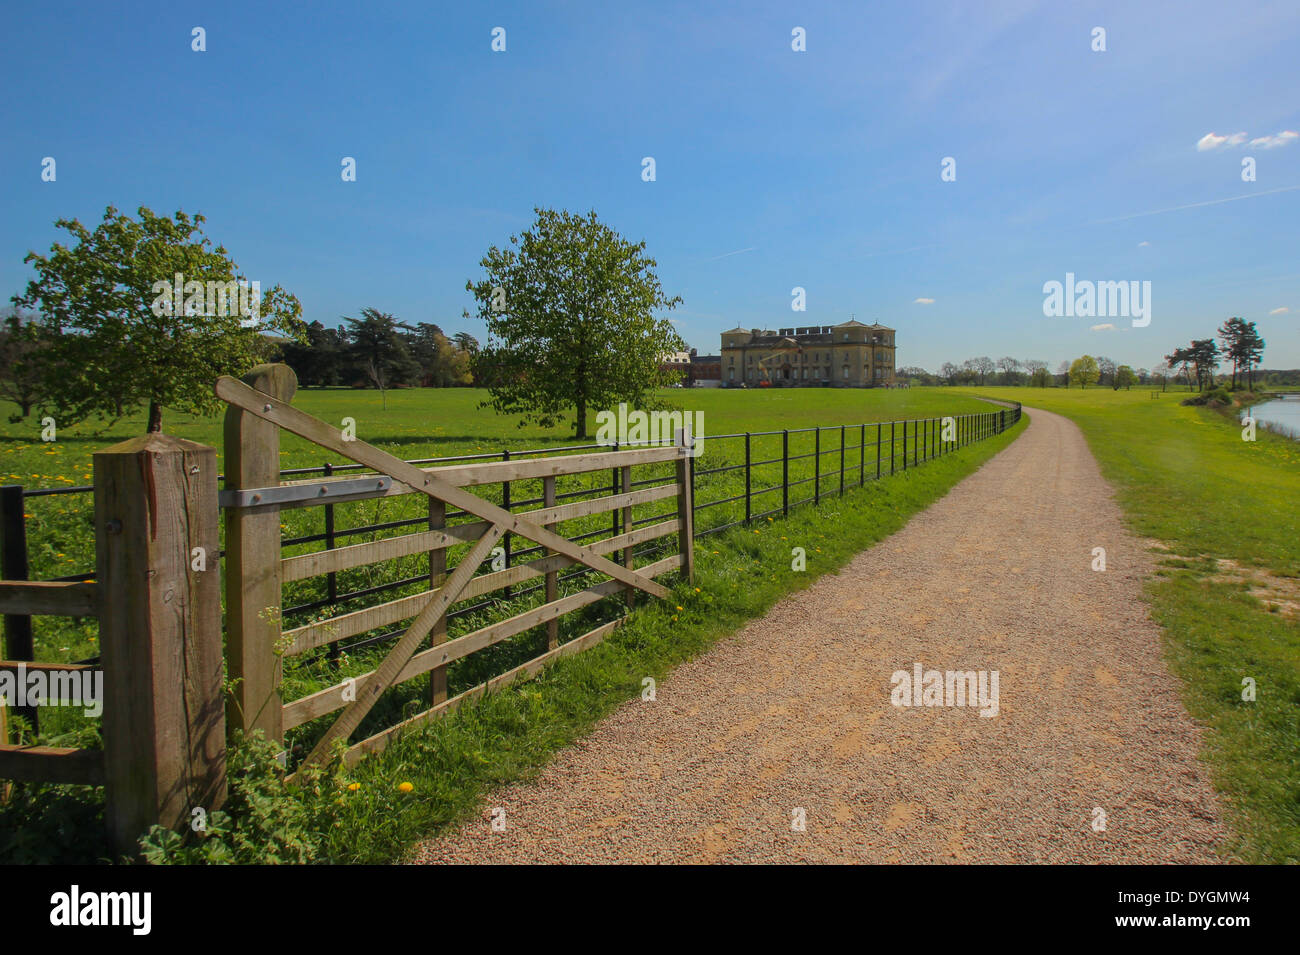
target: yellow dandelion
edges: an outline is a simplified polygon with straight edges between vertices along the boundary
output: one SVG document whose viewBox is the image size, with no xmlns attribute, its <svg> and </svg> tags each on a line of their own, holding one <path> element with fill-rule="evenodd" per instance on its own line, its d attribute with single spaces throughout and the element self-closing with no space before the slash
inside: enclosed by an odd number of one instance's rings
<svg viewBox="0 0 1300 955">
<path fill-rule="evenodd" d="M 353 782 L 348 785 L 348 790 L 354 792 L 359 791 L 362 785 L 358 782 Z"/>
<path fill-rule="evenodd" d="M 398 790 L 403 793 L 409 793 L 413 791 L 414 787 L 412 783 L 408 782 L 402 782 L 397 787 Z"/>
</svg>

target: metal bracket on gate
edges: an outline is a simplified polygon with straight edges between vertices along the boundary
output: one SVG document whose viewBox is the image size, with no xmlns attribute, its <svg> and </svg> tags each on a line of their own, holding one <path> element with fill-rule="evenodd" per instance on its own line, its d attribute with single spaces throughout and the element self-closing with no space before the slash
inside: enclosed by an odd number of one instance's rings
<svg viewBox="0 0 1300 955">
<path fill-rule="evenodd" d="M 257 507 L 270 505 L 293 506 L 325 500 L 355 499 L 379 496 L 391 490 L 393 486 L 393 479 L 386 475 L 374 475 L 368 477 L 257 488 L 221 490 L 218 496 L 220 507 L 233 509 Z"/>
</svg>

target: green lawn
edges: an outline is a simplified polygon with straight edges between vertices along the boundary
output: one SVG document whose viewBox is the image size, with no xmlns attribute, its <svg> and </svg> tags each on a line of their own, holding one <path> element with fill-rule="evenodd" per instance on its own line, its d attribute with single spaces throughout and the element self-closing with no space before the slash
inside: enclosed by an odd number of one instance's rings
<svg viewBox="0 0 1300 955">
<path fill-rule="evenodd" d="M 1187 393 L 1170 391 L 1154 399 L 1150 390 L 991 388 L 967 392 L 1012 399 L 1069 417 L 1082 429 L 1134 532 L 1163 542 L 1170 554 L 1162 558 L 1162 572 L 1147 588 L 1153 616 L 1164 627 L 1168 660 L 1182 682 L 1188 711 L 1210 727 L 1207 750 L 1216 786 L 1224 794 L 1238 839 L 1230 848 L 1250 862 L 1300 862 L 1300 617 L 1300 443 L 1259 429 L 1256 442 L 1243 442 L 1239 414 L 1179 404 Z M 1242 680 L 1255 679 L 1257 700 L 1242 701 Z"/>
</svg>

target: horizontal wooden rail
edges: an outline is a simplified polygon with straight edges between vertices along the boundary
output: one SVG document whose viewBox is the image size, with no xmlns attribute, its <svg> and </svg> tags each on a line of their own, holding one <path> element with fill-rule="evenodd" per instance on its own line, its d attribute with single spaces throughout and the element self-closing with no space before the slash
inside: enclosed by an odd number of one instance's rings
<svg viewBox="0 0 1300 955">
<path fill-rule="evenodd" d="M 36 746 L 26 747 L 0 744 L 0 778 L 28 782 L 42 782 L 102 786 L 105 780 L 104 753 L 98 750 Z"/>
<path fill-rule="evenodd" d="M 282 562 L 282 580 L 294 581 L 341 570 L 444 548 L 477 539 L 487 528 L 487 522 L 453 525 L 441 530 L 420 532 L 376 541 L 286 558 Z M 516 513 L 538 524 L 556 523 L 676 496 L 677 484 L 670 483 L 635 491 Z"/>
<path fill-rule="evenodd" d="M 412 656 L 393 681 L 394 684 L 406 681 L 431 669 L 442 666 L 606 597 L 622 593 L 627 586 L 613 579 L 580 592 L 540 606 L 420 652 Z M 339 709 L 348 703 L 342 698 L 345 688 L 352 694 L 359 694 L 372 675 L 368 673 L 296 700 L 283 707 L 283 725 L 286 730 Z M 638 573 L 651 577 L 679 568 L 684 560 L 678 553 L 638 569 Z M 421 596 L 427 602 L 428 594 Z"/>
<path fill-rule="evenodd" d="M 93 616 L 98 614 L 99 592 L 97 584 L 88 582 L 42 582 L 0 580 L 0 614 L 16 615 Z"/>
<path fill-rule="evenodd" d="M 292 641 L 285 654 L 291 656 L 415 616 L 437 591 L 432 589 L 285 631 L 283 636 Z M 562 555 L 553 555 L 500 571 L 482 575 L 471 580 L 462 592 L 458 600 L 467 600 L 579 562 Z M 594 553 L 604 554 L 676 532 L 680 529 L 676 519 L 592 543 L 588 545 Z"/>
<path fill-rule="evenodd" d="M 102 669 L 102 665 L 94 664 L 54 663 L 42 663 L 26 661 L 6 660 L 0 660 L 0 671 L 17 671 L 22 668 L 29 672 L 39 671 L 49 673 L 54 673 L 68 671 L 94 671 Z"/>
</svg>

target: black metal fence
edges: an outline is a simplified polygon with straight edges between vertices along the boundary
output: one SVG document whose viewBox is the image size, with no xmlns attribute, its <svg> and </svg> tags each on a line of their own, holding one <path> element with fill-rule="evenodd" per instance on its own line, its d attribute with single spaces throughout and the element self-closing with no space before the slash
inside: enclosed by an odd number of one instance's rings
<svg viewBox="0 0 1300 955">
<path fill-rule="evenodd" d="M 697 539 L 789 511 L 919 465 L 1004 431 L 1021 419 L 1021 404 L 1015 401 L 998 411 L 933 418 L 733 434 L 704 437 L 705 463 L 720 459 L 731 463 L 692 469 L 692 493 Z M 25 501 L 41 497 L 93 493 L 93 486 L 38 489 L 9 485 L 0 488 L 0 578 L 26 581 L 30 572 L 26 534 Z M 427 516 L 338 528 L 334 504 L 324 504 L 324 531 L 282 539 L 282 547 L 324 542 L 326 550 L 345 545 L 354 536 L 411 527 L 428 528 Z M 285 616 L 302 614 L 429 581 L 428 572 L 340 594 L 336 573 L 326 577 L 326 593 L 318 599 L 282 608 Z M 589 445 L 415 459 L 411 464 L 435 466 L 604 450 L 609 446 Z M 19 660 L 33 658 L 31 617 L 7 614 L 4 619 L 7 657 Z M 612 468 L 611 483 L 556 495 L 557 503 L 588 495 L 615 494 L 663 483 L 657 476 L 621 487 L 621 468 Z M 283 470 L 282 480 L 314 475 L 330 476 L 369 469 L 359 463 L 329 464 Z M 612 525 L 573 537 L 579 542 L 677 516 L 675 511 L 637 519 L 622 529 L 620 510 L 612 511 Z M 509 510 L 526 510 L 544 503 L 541 497 L 512 499 L 510 482 L 502 483 L 502 505 Z M 504 536 L 505 567 L 545 550 L 538 545 L 514 551 L 510 535 Z M 394 634 L 366 637 L 344 647 L 331 644 L 330 655 L 384 641 Z M 701 501 L 699 489 L 721 487 L 725 496 Z M 457 609 L 450 618 L 474 612 L 493 603 L 489 601 Z M 94 577 L 93 572 L 44 579 L 82 582 Z M 512 592 L 517 597 L 544 586 L 540 583 Z M 465 513 L 451 510 L 445 516 L 449 523 Z M 584 567 L 560 578 L 563 580 L 587 573 Z M 731 508 L 716 520 L 712 511 L 718 508 Z M 649 544 L 644 554 L 666 545 L 661 542 Z M 791 479 L 791 467 L 808 475 Z M 78 662 L 94 664 L 98 657 Z M 824 469 L 828 457 L 833 469 Z"/>
</svg>

